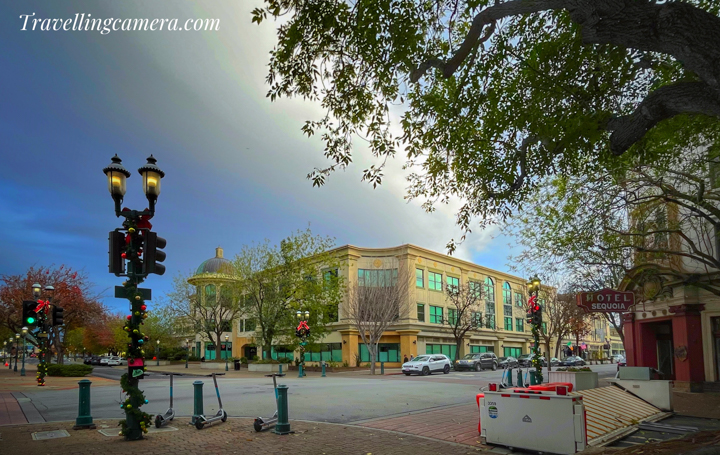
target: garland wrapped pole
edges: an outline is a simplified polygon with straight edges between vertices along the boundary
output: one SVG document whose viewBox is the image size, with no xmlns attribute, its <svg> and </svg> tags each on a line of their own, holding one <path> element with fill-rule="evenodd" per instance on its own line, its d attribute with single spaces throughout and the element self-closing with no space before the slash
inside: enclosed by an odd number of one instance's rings
<svg viewBox="0 0 720 455">
<path fill-rule="evenodd" d="M 150 230 L 153 228 L 149 221 L 154 215 L 155 202 L 160 191 L 160 180 L 165 174 L 155 165 L 156 161 L 151 154 L 146 165 L 137 170 L 143 177 L 143 187 L 150 205 L 146 210 L 138 211 L 120 208 L 125 192 L 125 181 L 131 174 L 122 166 L 120 158 L 115 155 L 110 165 L 103 170 L 108 179 L 108 187 L 115 203 L 116 216 L 125 218 L 122 227 L 110 232 L 109 241 L 109 271 L 117 276 L 128 277 L 121 287 L 115 287 L 115 297 L 128 298 L 130 313 L 126 317 L 124 328 L 128 335 L 127 351 L 122 353 L 128 360 L 128 370 L 121 378 L 120 382 L 125 398 L 120 406 L 125 412 L 126 419 L 120 421 L 121 430 L 119 434 L 127 440 L 141 440 L 151 424 L 152 416 L 140 409 L 148 402 L 139 386 L 139 380 L 143 378 L 146 367 L 144 362 L 145 346 L 150 339 L 143 331 L 144 320 L 148 315 L 146 301 L 150 299 L 150 290 L 138 287 L 150 273 L 161 275 L 165 272 L 165 266 L 156 263 L 165 260 L 165 253 L 158 250 L 164 248 L 166 241 Z"/>
<path fill-rule="evenodd" d="M 528 321 L 531 325 L 531 329 L 534 340 L 532 351 L 533 355 L 532 364 L 535 369 L 531 374 L 531 384 L 541 384 L 543 381 L 543 367 L 541 357 L 540 345 L 539 340 L 540 330 L 542 330 L 542 308 L 539 302 L 540 279 L 536 277 L 532 277 L 527 285 L 530 296 L 528 303 Z"/>
</svg>

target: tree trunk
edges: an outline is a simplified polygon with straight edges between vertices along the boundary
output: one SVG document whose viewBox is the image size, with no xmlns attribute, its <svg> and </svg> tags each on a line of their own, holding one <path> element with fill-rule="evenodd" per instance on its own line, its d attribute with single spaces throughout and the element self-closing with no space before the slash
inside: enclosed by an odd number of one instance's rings
<svg viewBox="0 0 720 455">
<path fill-rule="evenodd" d="M 377 350 L 378 348 L 377 343 L 371 343 L 368 347 L 368 349 L 370 357 L 370 373 L 371 375 L 375 375 L 376 368 L 375 365 L 377 358 Z"/>
<path fill-rule="evenodd" d="M 552 371 L 551 359 L 552 357 L 550 354 L 550 342 L 548 339 L 545 344 L 546 344 L 546 357 L 548 368 L 548 372 Z"/>
<path fill-rule="evenodd" d="M 462 344 L 462 339 L 458 340 L 456 340 L 456 351 L 454 361 L 455 361 L 459 360 L 460 352 Z"/>
</svg>

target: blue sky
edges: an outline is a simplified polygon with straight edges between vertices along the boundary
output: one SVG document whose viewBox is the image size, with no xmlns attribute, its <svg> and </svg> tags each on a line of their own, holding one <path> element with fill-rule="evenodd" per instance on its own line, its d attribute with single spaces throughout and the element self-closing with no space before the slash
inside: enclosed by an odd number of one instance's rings
<svg viewBox="0 0 720 455">
<path fill-rule="evenodd" d="M 300 129 L 306 119 L 318 117 L 318 106 L 301 100 L 283 100 L 272 103 L 265 96 L 268 53 L 275 41 L 274 24 L 252 25 L 250 13 L 258 0 L 170 1 L 4 0 L 0 5 L 0 160 L 0 235 L 3 240 L 0 274 L 19 274 L 32 265 L 66 264 L 86 271 L 112 309 L 124 308 L 124 302 L 112 298 L 111 288 L 122 280 L 107 273 L 107 232 L 119 226 L 102 171 L 116 152 L 132 173 L 124 205 L 139 210 L 147 205 L 137 170 L 152 152 L 166 173 L 153 224 L 156 231 L 168 240 L 165 276 L 152 276 L 146 283 L 157 296 L 167 292 L 174 274 L 189 271 L 214 254 L 215 246 L 222 246 L 229 258 L 247 244 L 267 238 L 274 242 L 309 224 L 314 233 L 333 236 L 338 244 L 380 247 L 411 243 L 439 251 L 460 232 L 454 223 L 454 205 L 446 206 L 431 214 L 424 213 L 419 202 L 406 203 L 403 159 L 392 162 L 383 185 L 376 190 L 360 181 L 361 171 L 371 163 L 360 148 L 352 168 L 332 175 L 325 187 L 313 188 L 305 176 L 313 167 L 326 165 L 319 139 L 303 137 Z M 219 32 L 112 32 L 103 36 L 96 31 L 22 31 L 22 13 L 39 17 L 73 18 L 76 12 L 100 18 L 219 18 Z M 493 231 L 476 231 L 455 256 L 507 272 L 508 241 Z"/>
</svg>

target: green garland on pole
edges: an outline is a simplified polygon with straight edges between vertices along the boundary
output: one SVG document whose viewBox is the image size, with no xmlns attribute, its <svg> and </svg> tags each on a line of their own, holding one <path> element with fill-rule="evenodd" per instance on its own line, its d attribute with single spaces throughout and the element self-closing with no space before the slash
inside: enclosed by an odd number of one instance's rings
<svg viewBox="0 0 720 455">
<path fill-rule="evenodd" d="M 130 339 L 128 345 L 126 356 L 128 360 L 128 372 L 123 375 L 120 382 L 122 389 L 126 397 L 120 408 L 125 410 L 126 418 L 118 423 L 121 428 L 119 435 L 124 436 L 126 440 L 136 440 L 143 439 L 143 434 L 147 433 L 153 417 L 139 408 L 148 402 L 139 387 L 139 378 L 146 369 L 144 365 L 144 344 L 150 339 L 142 331 L 143 320 L 147 317 L 147 307 L 137 286 L 143 281 L 143 277 L 138 276 L 142 271 L 142 263 L 141 259 L 143 240 L 135 219 L 127 219 L 122 225 L 127 229 L 126 244 L 122 257 L 128 261 L 128 280 L 123 283 L 125 294 L 129 298 L 131 314 L 127 316 L 124 328 Z"/>
<path fill-rule="evenodd" d="M 532 334 L 534 338 L 534 345 L 532 351 L 534 355 L 532 363 L 536 370 L 535 372 L 535 376 L 539 384 L 543 382 L 543 368 L 541 359 L 540 355 L 541 353 L 539 343 L 539 328 L 537 324 L 532 324 Z"/>
<path fill-rule="evenodd" d="M 38 386 L 45 386 L 45 377 L 47 376 L 48 368 L 47 363 L 48 345 L 46 337 L 38 336 L 38 364 L 36 378 L 37 378 Z M 46 326 L 46 316 L 43 309 L 38 314 L 38 325 L 42 332 L 38 335 L 47 335 Z M 39 304 L 41 301 L 38 301 Z"/>
</svg>

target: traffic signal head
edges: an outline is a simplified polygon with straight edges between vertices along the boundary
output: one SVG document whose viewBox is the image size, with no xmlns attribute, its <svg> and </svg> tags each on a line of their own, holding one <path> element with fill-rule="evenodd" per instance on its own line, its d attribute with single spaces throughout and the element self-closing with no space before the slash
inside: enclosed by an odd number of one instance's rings
<svg viewBox="0 0 720 455">
<path fill-rule="evenodd" d="M 534 313 L 533 311 L 533 323 L 538 326 L 542 326 L 542 308 L 540 305 L 536 305 Z"/>
<path fill-rule="evenodd" d="M 23 325 L 28 327 L 37 325 L 38 321 L 37 312 L 36 314 L 35 310 L 39 304 L 35 301 L 23 301 L 22 324 Z"/>
<path fill-rule="evenodd" d="M 125 235 L 119 231 L 111 231 L 109 234 L 109 272 L 119 276 L 125 273 L 125 262 L 122 256 L 123 250 L 125 247 Z"/>
<path fill-rule="evenodd" d="M 143 274 L 147 275 L 152 273 L 160 275 L 164 274 L 166 269 L 165 266 L 159 263 L 164 261 L 166 258 L 166 253 L 162 249 L 166 247 L 167 242 L 165 238 L 158 237 L 156 233 L 149 231 L 144 231 L 144 243 L 143 248 L 144 252 L 143 263 Z"/>
<path fill-rule="evenodd" d="M 63 317 L 63 312 L 64 312 L 63 308 L 57 306 L 53 306 L 52 313 L 52 326 L 59 326 L 64 324 Z"/>
</svg>

